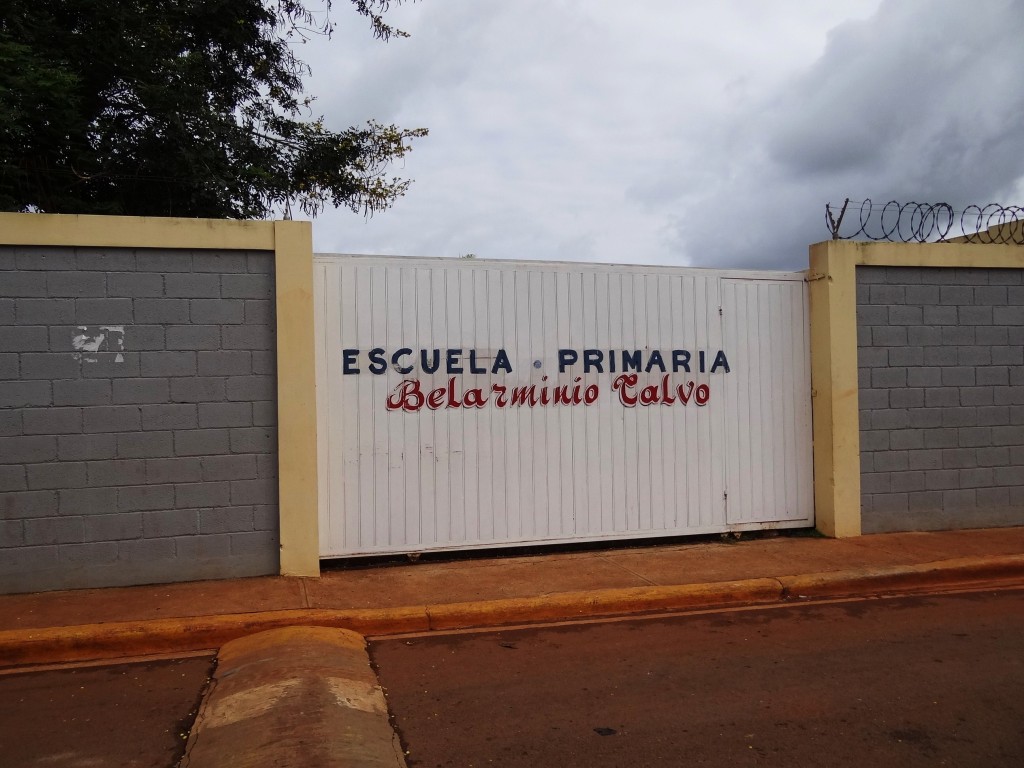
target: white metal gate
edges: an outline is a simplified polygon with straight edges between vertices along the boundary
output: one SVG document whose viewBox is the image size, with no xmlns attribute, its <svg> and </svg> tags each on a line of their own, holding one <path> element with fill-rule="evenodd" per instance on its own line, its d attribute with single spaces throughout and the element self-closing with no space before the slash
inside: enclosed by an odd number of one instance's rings
<svg viewBox="0 0 1024 768">
<path fill-rule="evenodd" d="M 813 523 L 807 290 L 802 274 L 722 271 L 607 265 L 317 255 L 315 272 L 321 553 L 323 557 L 702 533 L 756 528 L 805 526 Z"/>
</svg>

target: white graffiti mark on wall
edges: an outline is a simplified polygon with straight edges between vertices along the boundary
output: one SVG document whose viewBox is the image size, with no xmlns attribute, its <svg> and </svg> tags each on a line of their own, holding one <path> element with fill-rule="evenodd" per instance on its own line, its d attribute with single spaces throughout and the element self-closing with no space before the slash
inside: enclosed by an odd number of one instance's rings
<svg viewBox="0 0 1024 768">
<path fill-rule="evenodd" d="M 99 362 L 101 352 L 114 353 L 112 358 L 115 363 L 124 363 L 124 326 L 78 326 L 72 338 L 72 346 L 76 351 L 75 355 L 77 359 L 90 363 Z"/>
</svg>

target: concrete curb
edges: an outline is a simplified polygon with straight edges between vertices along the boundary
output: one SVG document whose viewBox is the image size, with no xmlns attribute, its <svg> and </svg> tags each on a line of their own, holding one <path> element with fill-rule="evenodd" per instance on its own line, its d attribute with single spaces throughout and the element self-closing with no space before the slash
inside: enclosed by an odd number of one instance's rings
<svg viewBox="0 0 1024 768">
<path fill-rule="evenodd" d="M 405 768 L 406 764 L 399 740 L 390 724 L 385 697 L 372 668 L 363 636 L 347 630 L 316 627 L 290 627 L 263 632 L 226 643 L 218 653 L 218 664 L 190 733 L 181 765 L 190 768 L 230 768 L 358 766 L 369 768 Z"/>
<path fill-rule="evenodd" d="M 911 566 L 894 566 L 702 584 L 609 589 L 548 594 L 542 596 L 407 607 L 344 610 L 306 609 L 98 624 L 65 627 L 0 631 L 0 666 L 8 666 L 112 658 L 219 648 L 229 641 L 266 630 L 295 626 L 347 628 L 368 636 L 511 625 L 776 603 L 791 600 L 908 593 L 1024 578 L 1024 555 L 961 558 Z"/>
</svg>

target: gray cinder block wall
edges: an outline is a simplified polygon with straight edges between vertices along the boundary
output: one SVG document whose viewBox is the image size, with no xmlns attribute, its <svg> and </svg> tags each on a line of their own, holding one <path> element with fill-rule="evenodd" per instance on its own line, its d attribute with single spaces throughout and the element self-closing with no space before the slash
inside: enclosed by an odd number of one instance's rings
<svg viewBox="0 0 1024 768">
<path fill-rule="evenodd" d="M 860 267 L 856 268 L 862 508 L 862 526 L 864 533 L 1024 525 L 1024 271 L 1015 269 Z"/>
<path fill-rule="evenodd" d="M 0 247 L 0 591 L 8 592 L 163 582 L 277 573 L 278 565 L 275 339 L 273 253 L 233 252 Z"/>
</svg>

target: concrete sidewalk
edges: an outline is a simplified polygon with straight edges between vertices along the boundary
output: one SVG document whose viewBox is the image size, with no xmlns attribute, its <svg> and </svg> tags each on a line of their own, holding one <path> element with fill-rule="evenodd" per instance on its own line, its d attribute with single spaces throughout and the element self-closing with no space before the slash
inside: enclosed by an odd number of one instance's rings
<svg viewBox="0 0 1024 768">
<path fill-rule="evenodd" d="M 980 530 L 874 535 L 842 540 L 786 535 L 735 542 L 676 543 L 538 555 L 489 557 L 329 570 L 320 578 L 271 577 L 0 596 L 0 666 L 214 648 L 231 639 L 267 629 L 304 624 L 348 628 L 368 636 L 478 626 L 492 626 L 829 597 L 947 588 L 993 581 L 1024 581 L 1024 527 Z"/>
</svg>

